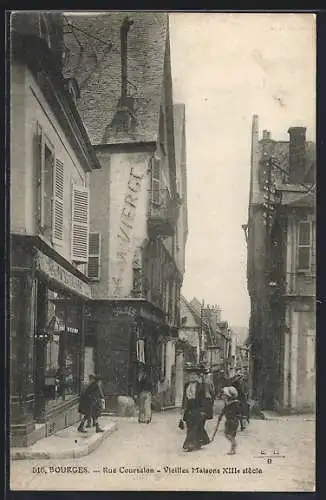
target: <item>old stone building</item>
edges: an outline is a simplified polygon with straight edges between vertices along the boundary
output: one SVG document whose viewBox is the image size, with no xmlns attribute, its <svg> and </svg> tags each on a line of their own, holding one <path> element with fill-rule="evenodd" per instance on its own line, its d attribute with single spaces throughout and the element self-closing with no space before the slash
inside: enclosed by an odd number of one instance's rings
<svg viewBox="0 0 326 500">
<path fill-rule="evenodd" d="M 76 79 L 80 89 L 78 107 L 101 166 L 91 178 L 90 237 L 88 275 L 92 281 L 92 300 L 88 305 L 86 341 L 87 362 L 85 371 L 97 371 L 103 376 L 103 386 L 108 407 L 115 408 L 118 395 L 133 395 L 138 366 L 143 362 L 148 368 L 152 382 L 155 403 L 160 407 L 174 405 L 176 369 L 176 341 L 178 336 L 180 291 L 183 279 L 185 245 L 187 232 L 184 112 L 184 107 L 173 108 L 168 15 L 163 13 L 109 12 L 96 16 L 89 14 L 68 17 L 65 35 L 66 52 L 65 75 Z"/>
<path fill-rule="evenodd" d="M 62 73 L 63 25 L 61 15 L 35 12 L 17 13 L 11 17 L 11 214 L 10 321 L 10 410 L 12 446 L 25 446 L 74 422 L 79 418 L 77 407 L 82 378 L 85 331 L 84 316 L 85 305 L 91 294 L 87 273 L 89 221 L 89 177 L 94 168 L 100 167 L 74 103 L 75 81 L 64 79 Z"/>
<path fill-rule="evenodd" d="M 306 140 L 304 127 L 290 127 L 289 132 L 289 141 L 272 140 L 270 132 L 264 130 L 262 139 L 259 139 L 258 116 L 253 117 L 249 213 L 247 230 L 248 252 L 247 272 L 249 293 L 251 302 L 250 337 L 252 359 L 253 395 L 264 408 L 285 408 L 291 410 L 313 409 L 315 405 L 315 282 L 316 278 L 315 259 L 315 144 Z"/>
</svg>

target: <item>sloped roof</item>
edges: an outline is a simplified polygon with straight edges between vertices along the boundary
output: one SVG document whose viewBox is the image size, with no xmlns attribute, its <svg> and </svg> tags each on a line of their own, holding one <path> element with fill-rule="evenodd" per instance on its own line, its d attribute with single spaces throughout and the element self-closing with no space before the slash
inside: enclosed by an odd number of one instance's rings
<svg viewBox="0 0 326 500">
<path fill-rule="evenodd" d="M 128 33 L 128 95 L 134 97 L 135 107 L 134 114 L 137 120 L 136 128 L 133 134 L 109 138 L 110 143 L 120 143 L 145 141 L 155 141 L 158 134 L 160 106 L 162 91 L 165 51 L 168 40 L 168 14 L 159 12 L 108 12 L 96 15 L 86 14 L 66 14 L 67 23 L 64 29 L 64 37 L 67 55 L 64 66 L 64 75 L 68 78 L 75 78 L 80 86 L 81 96 L 78 102 L 78 109 L 93 145 L 101 144 L 107 127 L 115 115 L 121 92 L 121 65 L 120 28 L 125 17 L 130 17 L 134 22 Z"/>
<path fill-rule="evenodd" d="M 191 314 L 193 317 L 196 323 L 200 326 L 200 312 L 198 315 L 198 313 L 194 307 L 193 308 L 191 304 L 182 294 L 180 297 L 180 300 L 185 306 Z"/>
</svg>

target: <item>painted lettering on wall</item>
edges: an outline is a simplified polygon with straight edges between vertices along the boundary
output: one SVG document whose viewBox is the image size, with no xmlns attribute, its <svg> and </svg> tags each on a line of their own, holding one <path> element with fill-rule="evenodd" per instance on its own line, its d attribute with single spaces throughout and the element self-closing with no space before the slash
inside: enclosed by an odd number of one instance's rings
<svg viewBox="0 0 326 500">
<path fill-rule="evenodd" d="M 119 227 L 117 237 L 116 266 L 115 274 L 112 278 L 112 283 L 114 287 L 113 292 L 113 296 L 120 296 L 123 275 L 126 269 L 128 262 L 128 258 L 132 252 L 131 243 L 131 238 L 133 230 L 137 204 L 141 187 L 141 182 L 144 176 L 144 173 L 140 174 L 133 166 L 130 171 L 127 188 L 120 217 Z"/>
<path fill-rule="evenodd" d="M 112 316 L 116 316 L 115 317 L 122 315 L 126 315 L 134 317 L 136 316 L 137 312 L 135 308 L 131 306 L 119 306 L 121 307 L 114 308 L 112 311 Z"/>
<path fill-rule="evenodd" d="M 86 297 L 91 297 L 90 289 L 89 285 L 80 280 L 79 278 L 69 272 L 65 269 L 59 264 L 38 250 L 37 257 L 37 268 L 40 272 L 44 273 L 47 277 L 68 288 L 72 291 L 83 295 Z"/>
</svg>

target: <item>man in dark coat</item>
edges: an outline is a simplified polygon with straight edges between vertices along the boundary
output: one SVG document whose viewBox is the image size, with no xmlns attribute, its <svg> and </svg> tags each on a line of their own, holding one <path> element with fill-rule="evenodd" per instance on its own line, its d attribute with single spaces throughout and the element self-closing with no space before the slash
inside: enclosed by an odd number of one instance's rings
<svg viewBox="0 0 326 500">
<path fill-rule="evenodd" d="M 78 431 L 83 433 L 88 432 L 84 429 L 84 425 L 86 421 L 90 421 L 92 418 L 96 429 L 96 433 L 103 432 L 99 425 L 98 420 L 101 413 L 103 405 L 103 393 L 100 386 L 100 377 L 93 375 L 90 378 L 90 382 L 82 392 L 80 396 L 79 406 L 78 411 L 83 415 L 80 423 L 78 427 Z"/>
</svg>

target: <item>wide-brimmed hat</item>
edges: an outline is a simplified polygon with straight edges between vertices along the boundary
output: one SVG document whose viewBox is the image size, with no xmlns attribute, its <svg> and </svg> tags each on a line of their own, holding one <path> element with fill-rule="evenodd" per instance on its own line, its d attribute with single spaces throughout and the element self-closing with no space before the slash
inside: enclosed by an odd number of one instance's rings
<svg viewBox="0 0 326 500">
<path fill-rule="evenodd" d="M 230 399 L 236 399 L 238 396 L 238 392 L 236 388 L 232 386 L 226 386 L 228 387 L 223 387 L 221 392 L 222 392 L 223 395 Z"/>
<path fill-rule="evenodd" d="M 200 364 L 199 367 L 199 371 L 200 369 L 201 373 L 205 374 L 209 374 L 211 372 L 210 368 L 206 365 L 204 364 Z"/>
</svg>

